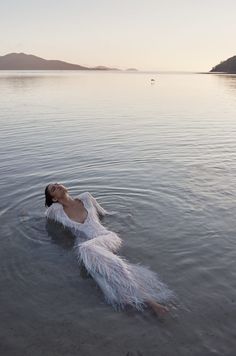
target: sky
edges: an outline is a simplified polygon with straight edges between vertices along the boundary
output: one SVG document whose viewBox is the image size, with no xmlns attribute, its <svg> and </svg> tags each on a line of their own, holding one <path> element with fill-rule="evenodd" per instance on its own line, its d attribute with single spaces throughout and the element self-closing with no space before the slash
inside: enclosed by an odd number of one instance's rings
<svg viewBox="0 0 236 356">
<path fill-rule="evenodd" d="M 39 56 L 48 59 L 56 59 L 87 66 L 93 66 L 102 65 L 124 69 L 132 67 L 142 70 L 208 71 L 219 62 L 236 55 L 236 47 L 235 43 L 236 33 L 236 0 L 111 0 L 0 0 L 0 55 L 15 52 L 22 52 Z"/>
</svg>

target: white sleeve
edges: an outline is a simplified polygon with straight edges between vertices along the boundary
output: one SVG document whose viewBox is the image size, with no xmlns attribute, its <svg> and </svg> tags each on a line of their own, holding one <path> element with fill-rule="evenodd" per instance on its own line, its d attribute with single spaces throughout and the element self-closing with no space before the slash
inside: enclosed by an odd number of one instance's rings
<svg viewBox="0 0 236 356">
<path fill-rule="evenodd" d="M 93 205 L 96 209 L 98 214 L 104 216 L 107 214 L 109 214 L 108 211 L 105 210 L 97 201 L 89 192 L 88 195 Z"/>
<path fill-rule="evenodd" d="M 45 213 L 46 218 L 49 219 L 57 221 L 58 219 L 58 205 L 60 204 L 56 203 L 54 203 L 48 208 L 47 209 Z"/>
</svg>

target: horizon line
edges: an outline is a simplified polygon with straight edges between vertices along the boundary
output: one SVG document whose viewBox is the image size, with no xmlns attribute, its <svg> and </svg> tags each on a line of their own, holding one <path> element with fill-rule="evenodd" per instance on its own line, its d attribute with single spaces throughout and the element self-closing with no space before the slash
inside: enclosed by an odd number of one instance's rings
<svg viewBox="0 0 236 356">
<path fill-rule="evenodd" d="M 108 65 L 98 65 L 92 66 L 92 67 L 85 64 L 80 64 L 72 62 L 68 62 L 67 60 L 55 59 L 47 59 L 36 54 L 29 53 L 23 52 L 8 52 L 8 53 L 1 55 L 0 56 L 1 57 L 14 54 L 19 55 L 21 54 L 27 56 L 32 56 L 48 61 L 58 61 L 73 65 L 76 65 L 86 67 L 89 69 L 91 68 L 95 68 L 104 67 L 104 71 L 106 71 L 105 67 L 111 69 L 108 71 L 116 70 L 120 71 L 141 72 L 152 72 L 171 73 L 169 72 L 176 73 L 207 73 L 210 71 L 195 70 L 175 69 L 139 69 L 135 66 L 127 66 L 126 68 L 122 68 L 111 65 L 111 67 Z M 27 69 L 23 71 L 31 71 Z M 9 69 L 7 70 L 5 71 L 9 71 Z M 53 70 L 55 69 L 50 69 Z M 41 70 L 36 70 L 39 71 Z"/>
</svg>

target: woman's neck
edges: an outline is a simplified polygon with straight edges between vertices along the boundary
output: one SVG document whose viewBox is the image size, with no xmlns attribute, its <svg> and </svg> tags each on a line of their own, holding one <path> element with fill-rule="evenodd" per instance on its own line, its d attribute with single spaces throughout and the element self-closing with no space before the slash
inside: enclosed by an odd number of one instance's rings
<svg viewBox="0 0 236 356">
<path fill-rule="evenodd" d="M 74 199 L 68 194 L 64 194 L 66 195 L 59 200 L 58 201 L 59 203 L 63 205 L 63 207 L 68 207 L 72 205 L 73 205 L 74 201 Z"/>
</svg>

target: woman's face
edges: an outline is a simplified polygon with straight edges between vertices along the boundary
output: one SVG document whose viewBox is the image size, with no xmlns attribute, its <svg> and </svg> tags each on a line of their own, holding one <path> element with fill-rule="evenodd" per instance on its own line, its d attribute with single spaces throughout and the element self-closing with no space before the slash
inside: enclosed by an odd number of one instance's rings
<svg viewBox="0 0 236 356">
<path fill-rule="evenodd" d="M 68 192 L 67 188 L 63 185 L 58 183 L 52 183 L 54 184 L 49 184 L 48 189 L 48 191 L 54 201 L 60 200 L 60 199 L 64 197 L 64 195 Z"/>
</svg>

